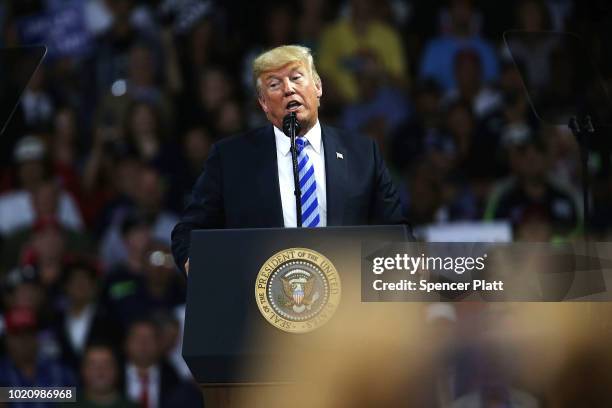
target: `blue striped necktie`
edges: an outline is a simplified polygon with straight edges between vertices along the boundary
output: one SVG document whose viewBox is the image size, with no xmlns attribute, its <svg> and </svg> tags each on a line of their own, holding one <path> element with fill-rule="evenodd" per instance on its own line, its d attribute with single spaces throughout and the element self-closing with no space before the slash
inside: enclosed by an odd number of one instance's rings
<svg viewBox="0 0 612 408">
<path fill-rule="evenodd" d="M 302 227 L 316 227 L 320 224 L 320 219 L 316 189 L 316 183 L 314 171 L 314 167 L 306 152 L 305 148 L 308 144 L 308 140 L 302 136 L 295 139 L 298 155 L 298 166 L 301 195 Z"/>
</svg>

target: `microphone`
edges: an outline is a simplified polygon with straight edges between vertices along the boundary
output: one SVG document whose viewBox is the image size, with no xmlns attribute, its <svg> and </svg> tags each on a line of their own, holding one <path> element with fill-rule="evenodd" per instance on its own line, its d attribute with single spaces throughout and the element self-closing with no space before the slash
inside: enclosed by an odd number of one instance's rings
<svg viewBox="0 0 612 408">
<path fill-rule="evenodd" d="M 288 113 L 283 119 L 283 131 L 285 135 L 291 138 L 293 133 L 294 137 L 298 134 L 301 128 L 299 121 L 297 120 L 297 116 L 295 112 Z"/>
<path fill-rule="evenodd" d="M 298 228 L 302 226 L 301 197 L 301 192 L 299 180 L 298 162 L 297 158 L 296 137 L 300 129 L 300 125 L 295 112 L 291 112 L 283 118 L 283 131 L 290 139 L 293 172 L 294 184 L 294 190 L 296 206 L 296 223 Z"/>
</svg>

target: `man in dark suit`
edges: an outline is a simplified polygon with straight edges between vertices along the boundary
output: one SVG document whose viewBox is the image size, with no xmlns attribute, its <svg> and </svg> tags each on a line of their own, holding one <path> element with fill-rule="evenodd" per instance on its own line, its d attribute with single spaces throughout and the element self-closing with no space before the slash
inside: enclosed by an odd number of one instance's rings
<svg viewBox="0 0 612 408">
<path fill-rule="evenodd" d="M 400 223 L 404 221 L 398 197 L 379 150 L 374 141 L 356 134 L 350 134 L 319 124 L 318 109 L 322 92 L 322 83 L 316 71 L 310 49 L 299 46 L 280 46 L 262 54 L 253 62 L 253 78 L 256 86 L 258 101 L 271 125 L 219 142 L 213 146 L 203 172 L 195 184 L 191 201 L 182 218 L 172 232 L 172 249 L 177 264 L 188 273 L 188 255 L 191 230 L 205 228 L 234 228 L 295 227 L 297 216 L 289 138 L 282 133 L 283 118 L 294 111 L 301 126 L 297 140 L 302 222 L 306 227 Z"/>
<path fill-rule="evenodd" d="M 160 342 L 161 334 L 158 327 L 152 320 L 144 319 L 133 322 L 127 330 L 125 342 L 125 356 L 123 390 L 128 399 L 139 404 L 144 408 L 172 408 L 176 407 L 187 408 L 203 406 L 202 394 L 195 383 L 183 381 L 163 355 Z"/>
</svg>

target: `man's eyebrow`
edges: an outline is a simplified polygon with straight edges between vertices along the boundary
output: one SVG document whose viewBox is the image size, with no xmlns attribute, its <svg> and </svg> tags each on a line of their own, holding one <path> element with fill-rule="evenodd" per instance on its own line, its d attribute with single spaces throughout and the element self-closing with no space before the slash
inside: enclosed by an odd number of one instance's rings
<svg viewBox="0 0 612 408">
<path fill-rule="evenodd" d="M 279 77 L 276 75 L 269 75 L 264 78 L 265 83 L 266 82 L 270 82 L 272 80 L 279 80 Z"/>
</svg>

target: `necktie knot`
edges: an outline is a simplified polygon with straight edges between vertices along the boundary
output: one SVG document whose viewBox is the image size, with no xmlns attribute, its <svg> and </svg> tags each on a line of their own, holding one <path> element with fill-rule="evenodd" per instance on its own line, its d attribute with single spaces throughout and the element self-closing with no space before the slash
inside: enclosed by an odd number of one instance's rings
<svg viewBox="0 0 612 408">
<path fill-rule="evenodd" d="M 296 138 L 296 144 L 298 152 L 299 154 L 308 144 L 308 140 L 304 137 L 300 137 Z"/>
</svg>

